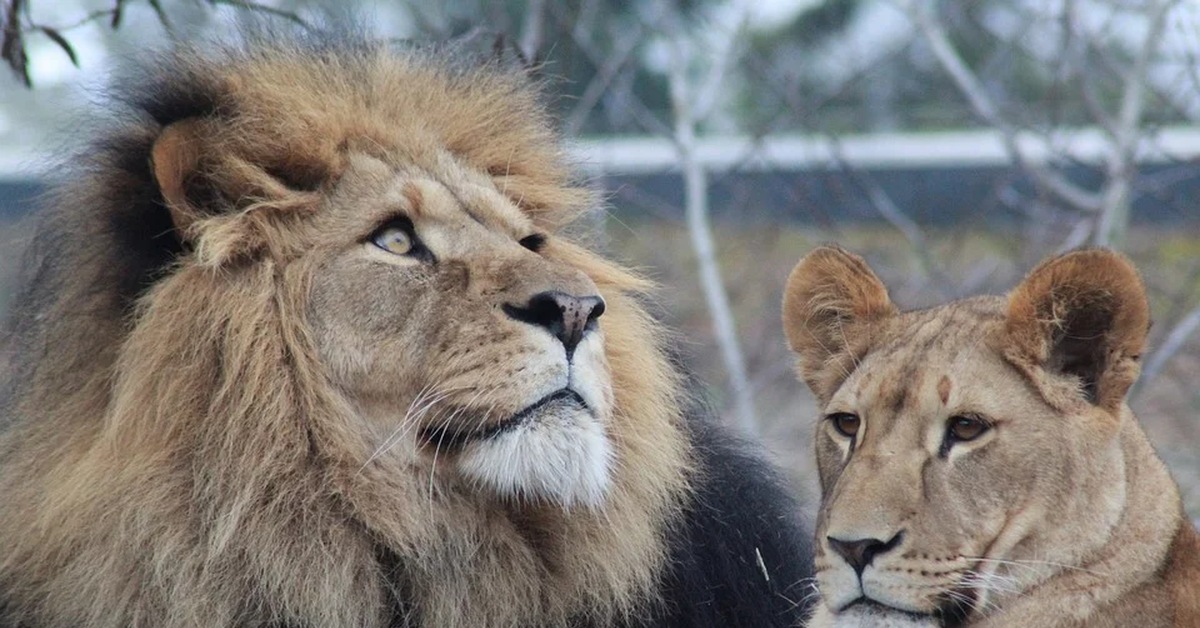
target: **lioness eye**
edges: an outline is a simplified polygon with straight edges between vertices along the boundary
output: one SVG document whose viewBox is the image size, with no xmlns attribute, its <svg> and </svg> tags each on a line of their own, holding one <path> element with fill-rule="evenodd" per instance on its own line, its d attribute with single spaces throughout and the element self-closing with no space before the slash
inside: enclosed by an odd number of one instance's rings
<svg viewBox="0 0 1200 628">
<path fill-rule="evenodd" d="M 947 430 L 949 435 L 953 440 L 961 442 L 973 440 L 981 436 L 990 429 L 990 425 L 981 418 L 972 416 L 955 416 L 950 418 Z"/>
<path fill-rule="evenodd" d="M 379 248 L 397 255 L 407 255 L 413 252 L 415 245 L 415 239 L 410 228 L 406 225 L 395 222 L 391 222 L 376 230 L 370 237 L 370 241 Z"/>
<path fill-rule="evenodd" d="M 857 415 L 849 413 L 833 413 L 826 418 L 831 422 L 838 433 L 848 438 L 853 438 L 857 433 L 860 423 L 860 419 Z"/>
</svg>

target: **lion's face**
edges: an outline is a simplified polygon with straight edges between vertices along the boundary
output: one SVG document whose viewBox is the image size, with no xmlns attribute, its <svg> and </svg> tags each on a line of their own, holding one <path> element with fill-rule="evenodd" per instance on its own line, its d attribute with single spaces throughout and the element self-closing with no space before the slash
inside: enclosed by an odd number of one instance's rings
<svg viewBox="0 0 1200 628">
<path fill-rule="evenodd" d="M 948 626 L 970 623 L 1102 546 L 1122 513 L 1124 465 L 1117 434 L 1119 408 L 1104 407 L 1103 398 L 1123 385 L 1118 324 L 1144 335 L 1144 319 L 1119 320 L 1123 305 L 1112 301 L 1080 305 L 1100 292 L 1071 302 L 1070 292 L 1091 289 L 1069 278 L 1053 276 L 1045 292 L 1028 281 L 1012 295 L 1007 316 L 1003 298 L 978 298 L 918 312 L 896 313 L 883 288 L 861 261 L 842 252 L 825 248 L 802 262 L 790 279 L 784 317 L 792 346 L 800 355 L 802 373 L 822 402 L 815 443 L 823 496 L 818 525 L 817 581 L 824 602 L 818 625 Z M 1062 324 L 1044 335 L 1048 341 L 1025 354 L 1019 344 L 1042 338 L 1041 325 Z M 1011 308 L 1042 299 L 1030 310 L 1038 315 L 1027 321 Z M 1102 352 L 1086 346 L 1113 342 Z"/>
<path fill-rule="evenodd" d="M 582 272 L 554 258 L 556 240 L 540 229 L 486 176 L 445 157 L 435 168 L 397 167 L 366 155 L 355 155 L 313 225 L 319 247 L 307 255 L 313 268 L 307 313 L 327 376 L 355 407 L 375 449 L 364 452 L 363 465 L 387 458 L 446 477 L 457 475 L 468 487 L 510 498 L 549 500 L 564 505 L 599 505 L 606 493 L 612 449 L 606 436 L 613 404 L 601 316 L 606 306 L 595 284 Z"/>
</svg>

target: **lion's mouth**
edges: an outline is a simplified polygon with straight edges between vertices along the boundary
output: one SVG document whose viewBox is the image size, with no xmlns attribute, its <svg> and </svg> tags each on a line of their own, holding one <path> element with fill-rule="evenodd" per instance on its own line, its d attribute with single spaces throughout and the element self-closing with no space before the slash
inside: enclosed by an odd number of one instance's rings
<svg viewBox="0 0 1200 628">
<path fill-rule="evenodd" d="M 875 611 L 879 613 L 901 616 L 917 622 L 928 622 L 943 628 L 958 628 L 966 624 L 966 620 L 971 612 L 973 596 L 956 590 L 956 595 L 950 596 L 948 601 L 932 613 L 924 613 L 895 607 L 865 596 L 860 597 L 845 605 L 837 612 L 842 613 L 854 608 Z"/>
<path fill-rule="evenodd" d="M 568 408 L 572 407 L 591 412 L 590 407 L 579 393 L 569 388 L 562 388 L 541 398 L 507 418 L 498 422 L 472 429 L 462 429 L 447 425 L 441 425 L 425 428 L 421 432 L 421 438 L 426 445 L 436 447 L 439 451 L 459 449 L 471 442 L 491 439 L 515 429 L 542 412 L 556 408 Z"/>
</svg>

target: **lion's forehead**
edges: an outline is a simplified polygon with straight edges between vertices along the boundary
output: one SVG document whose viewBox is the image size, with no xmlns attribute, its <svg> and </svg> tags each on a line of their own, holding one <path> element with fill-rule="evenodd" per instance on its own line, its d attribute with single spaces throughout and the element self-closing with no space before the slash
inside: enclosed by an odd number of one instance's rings
<svg viewBox="0 0 1200 628">
<path fill-rule="evenodd" d="M 372 208 L 386 212 L 402 211 L 412 217 L 447 222 L 470 220 L 493 230 L 516 234 L 530 230 L 532 222 L 487 174 L 460 162 L 442 150 L 445 159 L 433 160 L 424 165 L 405 161 L 399 156 L 391 159 L 360 153 L 350 154 L 347 168 L 334 187 L 331 206 L 336 211 L 352 214 L 361 213 Z"/>
</svg>

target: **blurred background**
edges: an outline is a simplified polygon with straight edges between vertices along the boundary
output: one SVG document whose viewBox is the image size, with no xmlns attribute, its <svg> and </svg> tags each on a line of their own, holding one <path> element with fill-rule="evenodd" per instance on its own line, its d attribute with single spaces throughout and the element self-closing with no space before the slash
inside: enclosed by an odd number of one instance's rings
<svg viewBox="0 0 1200 628">
<path fill-rule="evenodd" d="M 723 420 L 762 442 L 790 472 L 798 490 L 816 496 L 809 441 L 817 415 L 812 398 L 795 379 L 780 327 L 779 304 L 786 274 L 816 244 L 833 240 L 864 255 L 890 287 L 897 304 L 912 309 L 971 294 L 1004 292 L 1041 258 L 1080 245 L 1105 245 L 1124 251 L 1140 265 L 1151 295 L 1155 323 L 1132 404 L 1183 487 L 1189 513 L 1200 518 L 1200 199 L 1200 0 L 699 0 L 626 2 L 621 0 L 447 0 L 439 2 L 364 0 L 345 3 L 363 14 L 382 37 L 423 41 L 455 37 L 525 59 L 537 67 L 583 174 L 607 195 L 593 226 L 597 245 L 659 281 L 655 312 L 678 332 L 673 345 L 694 377 L 696 390 Z M 114 62 L 172 39 L 220 35 L 241 19 L 277 19 L 309 24 L 319 21 L 329 3 L 282 0 L 3 0 L 0 90 L 0 309 L 6 305 L 48 159 L 74 146 L 73 126 L 95 101 Z"/>
</svg>

